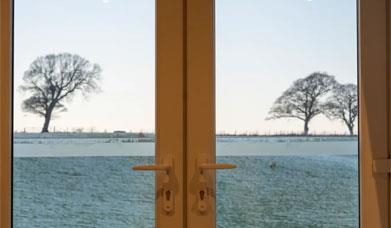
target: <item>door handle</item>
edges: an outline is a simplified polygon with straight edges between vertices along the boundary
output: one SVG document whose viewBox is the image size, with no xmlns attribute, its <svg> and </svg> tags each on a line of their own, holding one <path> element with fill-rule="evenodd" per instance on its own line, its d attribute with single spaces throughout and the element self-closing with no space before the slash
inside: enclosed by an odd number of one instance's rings
<svg viewBox="0 0 391 228">
<path fill-rule="evenodd" d="M 162 164 L 139 165 L 134 166 L 131 168 L 135 171 L 159 171 L 163 173 L 163 196 L 162 194 L 163 202 L 163 209 L 166 213 L 170 213 L 174 208 L 174 190 L 170 187 L 174 185 L 170 184 L 172 178 L 170 177 L 173 175 L 172 172 L 173 165 L 172 161 L 168 163 L 164 158 Z"/>
<path fill-rule="evenodd" d="M 169 171 L 171 168 L 171 166 L 166 164 L 159 165 L 155 165 L 151 164 L 153 165 L 137 165 L 132 167 L 133 170 L 136 171 L 164 171 L 169 172 Z"/>
<path fill-rule="evenodd" d="M 204 164 L 200 164 L 199 167 L 202 170 L 212 169 L 216 170 L 221 169 L 233 169 L 237 168 L 237 166 L 233 164 L 222 163 L 212 164 L 206 163 L 202 163 Z"/>
<path fill-rule="evenodd" d="M 198 187 L 197 196 L 198 204 L 197 202 L 199 212 L 204 213 L 207 211 L 208 207 L 209 197 L 214 194 L 212 188 L 208 186 L 209 184 L 213 183 L 208 175 L 208 170 L 216 170 L 229 169 L 233 169 L 237 168 L 237 166 L 233 164 L 221 163 L 209 163 L 208 155 L 202 154 L 198 160 L 198 167 L 199 171 L 198 176 L 199 174 L 198 181 Z"/>
<path fill-rule="evenodd" d="M 198 205 L 198 210 L 202 213 L 206 212 L 208 205 L 208 198 L 212 193 L 212 188 L 208 187 L 208 176 L 206 171 L 210 170 L 214 170 L 231 169 L 237 168 L 237 166 L 233 164 L 221 163 L 208 163 L 209 159 L 205 159 L 206 156 L 203 156 L 205 158 L 199 160 L 200 161 L 198 166 L 199 170 L 198 189 L 197 193 Z M 131 167 L 135 171 L 151 171 L 162 172 L 164 176 L 163 177 L 163 209 L 166 213 L 170 213 L 174 208 L 174 192 L 169 183 L 171 179 L 172 173 L 172 161 L 170 162 L 165 161 L 160 164 L 138 165 Z"/>
</svg>

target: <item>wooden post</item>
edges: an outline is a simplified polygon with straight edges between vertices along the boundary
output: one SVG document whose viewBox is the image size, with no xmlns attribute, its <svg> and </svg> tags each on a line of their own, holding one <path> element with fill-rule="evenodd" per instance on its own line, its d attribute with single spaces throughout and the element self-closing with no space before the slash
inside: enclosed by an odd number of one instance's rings
<svg viewBox="0 0 391 228">
<path fill-rule="evenodd" d="M 11 159 L 12 131 L 11 133 L 12 125 L 12 80 L 12 0 L 0 0 L 0 228 L 7 228 L 11 227 Z"/>
</svg>

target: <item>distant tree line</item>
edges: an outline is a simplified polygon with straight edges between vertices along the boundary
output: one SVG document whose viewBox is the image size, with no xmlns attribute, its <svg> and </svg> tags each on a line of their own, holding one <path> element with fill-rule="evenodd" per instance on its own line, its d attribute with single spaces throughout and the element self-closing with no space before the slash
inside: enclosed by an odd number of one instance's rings
<svg viewBox="0 0 391 228">
<path fill-rule="evenodd" d="M 297 80 L 286 90 L 285 90 L 281 96 L 277 98 L 269 112 L 269 116 L 265 119 L 294 118 L 303 121 L 303 135 L 308 135 L 309 131 L 309 125 L 311 120 L 318 115 L 323 114 L 329 119 L 342 121 L 347 127 L 351 135 L 353 135 L 355 123 L 358 116 L 358 105 L 357 86 L 353 84 L 341 84 L 336 81 L 334 76 L 319 72 L 314 72 L 308 76 Z"/>
<path fill-rule="evenodd" d="M 101 68 L 98 64 L 94 64 L 83 58 L 78 55 L 66 53 L 59 54 L 50 54 L 45 56 L 39 57 L 32 62 L 28 70 L 24 73 L 23 84 L 20 88 L 29 94 L 29 97 L 23 101 L 22 106 L 23 111 L 32 113 L 43 117 L 44 121 L 41 133 L 49 132 L 49 124 L 55 113 L 66 111 L 66 102 L 71 101 L 74 95 L 78 92 L 85 96 L 91 93 L 100 91 L 99 82 L 101 74 Z M 347 127 L 352 136 L 358 113 L 358 107 L 357 86 L 353 84 L 341 84 L 336 81 L 334 77 L 325 73 L 315 72 L 304 78 L 296 80 L 274 103 L 266 119 L 295 118 L 301 120 L 304 125 L 303 134 L 308 136 L 309 130 L 309 125 L 312 119 L 318 115 L 323 114 L 330 119 L 342 121 Z"/>
</svg>

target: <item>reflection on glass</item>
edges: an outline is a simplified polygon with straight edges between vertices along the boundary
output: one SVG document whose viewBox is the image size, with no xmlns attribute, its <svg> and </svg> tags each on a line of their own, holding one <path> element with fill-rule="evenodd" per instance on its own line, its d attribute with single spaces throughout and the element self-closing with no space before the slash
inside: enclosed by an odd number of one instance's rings
<svg viewBox="0 0 391 228">
<path fill-rule="evenodd" d="M 235 1 L 217 0 L 216 5 L 216 22 L 217 148 L 218 162 L 235 163 L 239 168 L 232 172 L 219 172 L 217 176 L 217 227 L 358 227 L 358 163 L 357 121 L 358 107 L 357 101 L 356 40 L 356 1 L 306 1 L 257 1 L 253 0 Z"/>
<path fill-rule="evenodd" d="M 78 1 L 74 0 L 66 1 L 39 0 L 35 1 L 15 0 L 15 7 L 14 109 L 13 218 L 14 227 L 154 227 L 154 173 L 138 172 L 131 172 L 130 166 L 154 162 L 154 44 L 155 10 L 154 1 L 104 1 L 100 0 Z"/>
</svg>

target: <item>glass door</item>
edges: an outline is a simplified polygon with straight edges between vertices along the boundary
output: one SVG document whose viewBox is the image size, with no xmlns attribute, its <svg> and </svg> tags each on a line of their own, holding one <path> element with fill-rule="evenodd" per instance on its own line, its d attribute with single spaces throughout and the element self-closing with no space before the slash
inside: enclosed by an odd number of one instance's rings
<svg viewBox="0 0 391 228">
<path fill-rule="evenodd" d="M 41 0 L 35 1 L 16 0 L 14 7 L 15 15 L 14 58 L 13 173 L 13 227 L 183 227 L 186 215 L 183 209 L 183 194 L 184 102 L 184 54 L 183 1 L 116 1 L 112 0 L 62 1 Z M 157 172 L 136 172 L 132 170 Z"/>
<path fill-rule="evenodd" d="M 127 227 L 132 224 L 136 227 L 153 227 L 155 218 L 154 211 L 154 175 L 150 173 L 140 173 L 130 172 L 130 168 L 133 164 L 153 162 L 155 143 L 155 40 L 155 1 L 112 1 L 108 0 L 82 1 L 34 1 L 16 0 L 15 5 L 14 132 L 14 178 L 13 227 Z"/>
<path fill-rule="evenodd" d="M 253 0 L 237 1 L 217 0 L 215 8 L 216 20 L 216 145 L 217 161 L 224 163 L 234 163 L 239 167 L 233 172 L 221 172 L 217 174 L 217 227 L 359 227 L 358 147 L 357 124 L 358 117 L 356 1 L 311 1 L 307 0 L 295 1 L 257 1 Z"/>
<path fill-rule="evenodd" d="M 30 227 L 167 227 L 184 228 L 241 227 L 330 227 L 387 226 L 389 222 L 389 123 L 389 36 L 387 28 L 390 10 L 385 1 L 360 0 L 358 5 L 353 1 L 255 1 L 165 0 L 150 2 L 106 0 L 70 1 L 9 1 L 1 1 L 1 65 L 0 72 L 1 170 L 0 223 L 6 227 Z M 360 143 L 358 147 L 357 114 L 357 26 L 359 30 L 360 94 Z M 359 7 L 359 27 L 356 22 L 356 7 Z M 234 169 L 216 174 L 217 169 Z"/>
<path fill-rule="evenodd" d="M 115 227 L 313 227 L 357 227 L 359 223 L 357 65 L 356 1 L 300 1 L 235 1 L 184 0 L 148 2 L 122 1 L 54 2 L 43 0 L 34 3 L 17 0 L 15 6 L 13 181 L 13 223 L 15 227 L 62 227 L 66 226 Z M 377 145 L 384 146 L 386 134 L 379 134 Z M 216 174 L 215 169 L 235 169 Z M 383 77 L 370 85 L 383 84 Z M 377 107 L 384 114 L 384 102 Z M 386 123 L 386 116 L 374 124 Z M 130 167 L 138 171 L 154 171 L 155 173 L 130 171 Z M 371 86 L 371 96 L 376 97 Z"/>
</svg>

